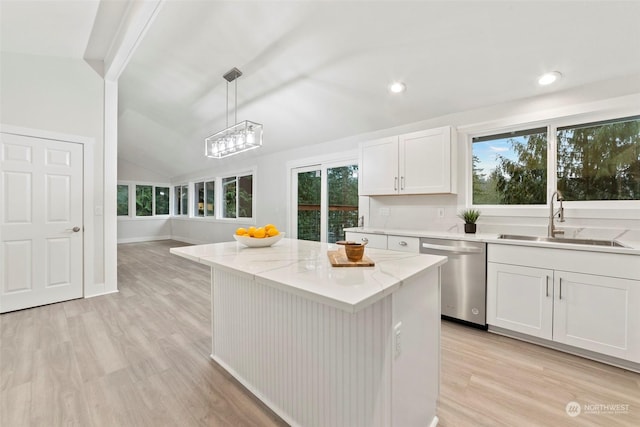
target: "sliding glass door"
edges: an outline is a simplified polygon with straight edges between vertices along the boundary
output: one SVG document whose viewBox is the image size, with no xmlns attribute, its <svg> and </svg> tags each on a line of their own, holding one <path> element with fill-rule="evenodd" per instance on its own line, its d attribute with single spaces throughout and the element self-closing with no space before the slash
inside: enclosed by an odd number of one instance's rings
<svg viewBox="0 0 640 427">
<path fill-rule="evenodd" d="M 357 226 L 358 220 L 358 167 L 356 162 L 337 163 L 323 164 L 292 169 L 293 206 L 292 229 L 295 234 L 293 238 L 333 243 L 344 238 L 344 228 Z"/>
</svg>

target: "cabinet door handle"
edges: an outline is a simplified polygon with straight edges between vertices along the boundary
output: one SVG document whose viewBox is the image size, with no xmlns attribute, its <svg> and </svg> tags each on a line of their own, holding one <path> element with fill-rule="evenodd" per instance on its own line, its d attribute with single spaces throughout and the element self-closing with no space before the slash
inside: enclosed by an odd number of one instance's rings
<svg viewBox="0 0 640 427">
<path fill-rule="evenodd" d="M 400 241 L 398 244 L 401 246 L 406 246 L 408 245 L 406 241 Z"/>
<path fill-rule="evenodd" d="M 559 278 L 559 300 L 563 299 L 562 298 L 562 278 Z"/>
<path fill-rule="evenodd" d="M 401 182 L 400 189 L 403 190 L 404 190 L 405 186 L 404 181 L 405 181 L 404 176 L 401 176 Z"/>
<path fill-rule="evenodd" d="M 546 297 L 549 297 L 549 276 L 546 276 Z"/>
<path fill-rule="evenodd" d="M 397 191 L 398 189 L 398 177 L 394 177 L 394 191 Z"/>
</svg>

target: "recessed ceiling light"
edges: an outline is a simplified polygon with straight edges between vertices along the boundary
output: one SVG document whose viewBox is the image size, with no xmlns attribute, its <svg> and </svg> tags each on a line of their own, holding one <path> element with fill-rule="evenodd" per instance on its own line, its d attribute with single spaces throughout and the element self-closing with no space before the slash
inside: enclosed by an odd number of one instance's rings
<svg viewBox="0 0 640 427">
<path fill-rule="evenodd" d="M 389 87 L 389 91 L 393 93 L 400 93 L 405 91 L 406 90 L 406 86 L 404 83 L 400 82 L 393 82 Z"/>
<path fill-rule="evenodd" d="M 538 82 L 541 85 L 548 85 L 553 83 L 560 79 L 563 75 L 559 72 L 557 71 L 554 71 L 546 73 L 539 77 Z"/>
</svg>

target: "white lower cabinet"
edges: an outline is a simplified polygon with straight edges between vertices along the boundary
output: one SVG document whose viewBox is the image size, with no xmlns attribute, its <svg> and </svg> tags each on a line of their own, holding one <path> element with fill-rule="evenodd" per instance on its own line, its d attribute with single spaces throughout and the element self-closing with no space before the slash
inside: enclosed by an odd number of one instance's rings
<svg viewBox="0 0 640 427">
<path fill-rule="evenodd" d="M 387 249 L 405 252 L 414 253 L 420 253 L 420 239 L 416 237 L 407 237 L 401 236 L 389 235 L 387 239 Z"/>
<path fill-rule="evenodd" d="M 347 231 L 345 234 L 345 239 L 348 241 L 352 241 L 358 243 L 366 243 L 369 248 L 383 249 L 387 249 L 387 236 L 383 234 L 366 233 L 354 232 Z"/>
<path fill-rule="evenodd" d="M 552 339 L 553 301 L 553 270 L 489 262 L 487 266 L 488 293 L 487 298 L 487 322 L 492 325 L 541 338 Z"/>
<path fill-rule="evenodd" d="M 640 362 L 640 281 L 610 277 L 596 276 L 572 272 L 555 271 L 554 286 L 556 293 L 553 314 L 553 339 L 558 342 L 625 359 Z"/>
<path fill-rule="evenodd" d="M 489 245 L 487 275 L 487 323 L 492 326 L 634 362 L 640 364 L 640 281 L 622 277 L 614 277 L 603 274 L 621 274 L 619 267 L 628 262 L 638 263 L 636 256 L 605 254 L 534 248 L 523 248 L 511 246 Z M 630 277 L 638 277 L 632 267 L 627 273 Z M 589 274 L 563 270 L 580 269 Z M 545 264 L 552 268 L 542 268 Z"/>
<path fill-rule="evenodd" d="M 416 237 L 411 237 L 391 235 L 388 236 L 384 234 L 368 233 L 346 231 L 344 239 L 358 243 L 367 243 L 367 248 L 386 249 L 412 253 L 420 253 L 420 239 Z"/>
</svg>

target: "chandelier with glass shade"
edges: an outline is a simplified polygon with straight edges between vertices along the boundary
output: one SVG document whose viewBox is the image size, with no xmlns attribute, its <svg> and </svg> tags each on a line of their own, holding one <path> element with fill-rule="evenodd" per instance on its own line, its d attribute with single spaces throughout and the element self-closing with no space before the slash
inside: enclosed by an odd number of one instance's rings
<svg viewBox="0 0 640 427">
<path fill-rule="evenodd" d="M 247 120 L 237 123 L 237 80 L 242 74 L 241 70 L 234 68 L 222 76 L 227 82 L 227 97 L 226 128 L 223 130 L 205 138 L 205 156 L 220 159 L 251 150 L 262 146 L 263 125 Z M 229 126 L 229 83 L 235 82 L 235 90 L 234 125 Z"/>
</svg>

